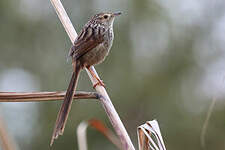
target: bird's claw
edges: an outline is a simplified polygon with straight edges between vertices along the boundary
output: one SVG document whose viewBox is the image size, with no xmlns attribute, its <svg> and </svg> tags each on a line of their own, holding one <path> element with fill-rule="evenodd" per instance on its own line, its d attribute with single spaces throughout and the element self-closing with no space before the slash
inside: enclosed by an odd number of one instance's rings
<svg viewBox="0 0 225 150">
<path fill-rule="evenodd" d="M 95 85 L 94 83 L 93 87 L 95 90 L 96 86 L 99 86 L 97 85 L 105 87 L 105 85 L 102 80 L 99 80 Z"/>
</svg>

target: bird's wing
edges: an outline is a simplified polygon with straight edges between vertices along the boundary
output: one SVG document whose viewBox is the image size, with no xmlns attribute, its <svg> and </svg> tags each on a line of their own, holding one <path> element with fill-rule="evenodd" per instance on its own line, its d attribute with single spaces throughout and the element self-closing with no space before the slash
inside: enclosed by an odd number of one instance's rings
<svg viewBox="0 0 225 150">
<path fill-rule="evenodd" d="M 105 30 L 104 28 L 99 26 L 94 29 L 93 27 L 87 26 L 88 27 L 84 27 L 76 39 L 73 46 L 70 51 L 69 54 L 71 56 L 76 60 L 85 54 L 89 51 L 91 50 L 103 42 L 104 38 L 103 39 Z"/>
</svg>

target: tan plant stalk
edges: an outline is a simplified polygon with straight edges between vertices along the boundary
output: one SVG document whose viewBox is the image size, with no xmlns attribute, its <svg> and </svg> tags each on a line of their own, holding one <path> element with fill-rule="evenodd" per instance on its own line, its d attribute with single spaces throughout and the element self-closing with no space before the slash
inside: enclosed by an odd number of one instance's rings
<svg viewBox="0 0 225 150">
<path fill-rule="evenodd" d="M 0 92 L 0 102 L 33 102 L 44 101 L 48 101 L 63 100 L 64 96 L 65 96 L 65 92 L 63 91 L 57 91 L 55 92 Z M 77 91 L 73 98 L 76 99 L 98 99 L 98 94 L 94 92 L 87 92 Z"/>
<path fill-rule="evenodd" d="M 15 142 L 14 141 L 10 136 L 7 131 L 6 126 L 2 117 L 0 115 L 0 144 L 3 150 L 16 150 L 16 146 L 17 147 Z"/>
</svg>

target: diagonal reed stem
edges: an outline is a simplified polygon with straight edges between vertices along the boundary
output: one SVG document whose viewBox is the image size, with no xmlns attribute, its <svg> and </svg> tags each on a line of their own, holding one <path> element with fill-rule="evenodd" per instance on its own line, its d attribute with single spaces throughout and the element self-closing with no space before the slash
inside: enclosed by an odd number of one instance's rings
<svg viewBox="0 0 225 150">
<path fill-rule="evenodd" d="M 1 148 L 4 150 L 15 150 L 17 149 L 17 145 L 13 139 L 8 133 L 7 131 L 7 127 L 5 123 L 4 124 L 4 120 L 0 115 L 0 140 Z"/>
<path fill-rule="evenodd" d="M 112 124 L 123 146 L 124 150 L 135 150 L 135 149 L 127 132 L 124 126 L 109 97 L 104 87 L 102 86 L 96 86 L 96 90 L 100 95 L 104 97 L 105 98 L 102 98 L 101 102 Z M 72 43 L 74 42 L 76 37 L 77 37 L 77 34 L 66 12 L 60 0 L 50 0 L 55 9 L 56 12 L 68 35 L 69 36 Z M 91 76 L 90 72 L 86 69 L 86 70 L 93 85 L 94 85 L 97 83 L 96 79 Z M 92 71 L 94 71 L 96 76 L 98 77 L 98 75 L 94 68 L 95 67 L 91 67 Z"/>
</svg>

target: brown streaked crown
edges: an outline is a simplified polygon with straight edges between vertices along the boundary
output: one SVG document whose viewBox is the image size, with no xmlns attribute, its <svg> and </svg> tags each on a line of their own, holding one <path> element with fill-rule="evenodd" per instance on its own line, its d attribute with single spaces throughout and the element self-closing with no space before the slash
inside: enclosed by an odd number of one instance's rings
<svg viewBox="0 0 225 150">
<path fill-rule="evenodd" d="M 103 22 L 103 24 L 107 22 L 111 22 L 114 18 L 116 16 L 120 15 L 121 13 L 122 12 L 117 12 L 113 13 L 109 12 L 102 12 L 100 13 L 99 13 L 95 15 L 90 19 L 89 23 L 97 23 L 102 24 Z"/>
</svg>

